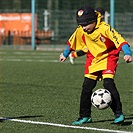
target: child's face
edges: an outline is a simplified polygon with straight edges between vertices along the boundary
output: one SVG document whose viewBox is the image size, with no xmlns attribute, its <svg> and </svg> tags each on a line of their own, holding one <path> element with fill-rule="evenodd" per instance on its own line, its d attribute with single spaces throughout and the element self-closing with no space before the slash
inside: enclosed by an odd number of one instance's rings
<svg viewBox="0 0 133 133">
<path fill-rule="evenodd" d="M 85 26 L 82 26 L 84 31 L 88 33 L 88 34 L 92 32 L 94 29 L 96 25 L 96 22 L 94 22 Z"/>
</svg>

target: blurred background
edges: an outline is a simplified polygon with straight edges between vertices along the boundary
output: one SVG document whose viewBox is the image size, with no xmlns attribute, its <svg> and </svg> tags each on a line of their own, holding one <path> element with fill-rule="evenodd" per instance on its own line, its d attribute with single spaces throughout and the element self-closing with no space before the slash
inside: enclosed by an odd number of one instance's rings
<svg viewBox="0 0 133 133">
<path fill-rule="evenodd" d="M 61 45 L 65 44 L 67 40 L 73 32 L 77 26 L 77 24 L 75 18 L 75 14 L 76 10 L 82 6 L 86 5 L 90 5 L 94 8 L 100 7 L 104 8 L 106 12 L 105 17 L 107 22 L 110 24 L 110 4 L 111 0 L 106 0 L 108 1 L 102 0 L 35 0 L 35 9 L 34 7 L 35 14 L 35 18 L 34 22 L 35 26 L 34 31 L 35 29 L 35 43 L 37 46 L 52 45 Z M 32 11 L 33 9 L 32 4 L 32 0 L 1 0 L 0 5 L 0 45 L 13 45 L 20 46 L 31 45 L 32 27 Z M 123 35 L 128 42 L 133 46 L 133 0 L 125 0 L 127 1 L 119 0 L 114 0 L 114 27 L 119 33 Z"/>
</svg>

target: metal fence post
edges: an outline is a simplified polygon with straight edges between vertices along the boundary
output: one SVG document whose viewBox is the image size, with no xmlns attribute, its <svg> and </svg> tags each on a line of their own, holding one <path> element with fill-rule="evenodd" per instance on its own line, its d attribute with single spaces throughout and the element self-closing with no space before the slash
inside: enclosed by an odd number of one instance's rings
<svg viewBox="0 0 133 133">
<path fill-rule="evenodd" d="M 114 1 L 116 0 L 110 0 L 110 24 L 114 29 Z"/>
<path fill-rule="evenodd" d="M 32 7 L 31 5 L 32 10 L 31 8 L 32 12 L 32 32 L 31 39 L 32 49 L 35 50 L 36 49 L 35 42 L 35 22 L 34 24 L 35 20 L 35 1 L 37 0 L 31 0 L 31 3 Z"/>
</svg>

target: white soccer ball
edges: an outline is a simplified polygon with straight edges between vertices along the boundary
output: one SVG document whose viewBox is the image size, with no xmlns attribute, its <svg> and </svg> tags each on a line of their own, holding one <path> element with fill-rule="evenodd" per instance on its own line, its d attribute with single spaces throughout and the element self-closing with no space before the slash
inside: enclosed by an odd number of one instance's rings
<svg viewBox="0 0 133 133">
<path fill-rule="evenodd" d="M 107 89 L 96 89 L 98 90 L 94 91 L 91 97 L 91 101 L 92 105 L 100 110 L 101 110 L 105 109 L 109 107 L 112 101 L 111 94 Z"/>
</svg>

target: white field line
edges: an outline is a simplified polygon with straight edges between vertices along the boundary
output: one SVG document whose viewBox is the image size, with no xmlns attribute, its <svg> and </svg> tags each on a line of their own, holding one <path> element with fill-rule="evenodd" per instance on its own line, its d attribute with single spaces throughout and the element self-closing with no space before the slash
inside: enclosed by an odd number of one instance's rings
<svg viewBox="0 0 133 133">
<path fill-rule="evenodd" d="M 0 58 L 0 61 L 5 61 L 18 62 L 23 62 L 21 61 L 26 62 L 47 62 L 56 63 L 60 63 L 59 60 L 43 59 L 21 59 L 17 58 L 19 59 L 15 58 L 9 58 L 11 57 L 7 58 Z M 79 61 L 80 60 L 76 60 L 76 63 L 85 63 L 85 60 Z M 70 63 L 69 60 L 67 60 L 63 63 Z M 125 61 L 121 62 L 118 64 L 126 63 L 124 62 Z M 133 62 L 131 63 L 129 64 L 133 64 Z"/>
<path fill-rule="evenodd" d="M 21 61 L 26 62 L 49 62 L 56 63 L 60 63 L 59 60 L 43 59 L 36 59 L 38 60 L 34 59 L 17 59 L 13 58 L 15 59 L 7 58 L 5 59 L 0 59 L 0 61 L 5 61 L 18 62 L 23 62 Z M 76 61 L 76 63 L 83 63 L 86 61 Z M 66 63 L 70 63 L 68 59 L 67 61 L 63 62 Z"/>
<path fill-rule="evenodd" d="M 18 62 L 16 61 L 20 62 L 18 61 L 22 62 L 20 61 L 29 62 L 55 62 L 55 63 L 59 62 L 58 58 L 57 56 L 57 60 L 53 60 L 51 59 L 57 55 L 59 55 L 59 53 L 44 53 L 46 52 L 42 53 L 38 53 L 34 52 L 28 54 L 28 52 L 23 52 L 17 51 L 19 52 L 14 52 L 14 54 L 10 56 L 6 56 L 2 55 L 4 56 L 0 57 L 0 61 L 14 61 Z M 82 60 L 76 60 L 76 63 L 85 63 L 85 58 L 84 60 L 80 61 Z M 69 60 L 67 60 L 63 63 L 70 63 Z M 0 54 L 4 53 L 2 54 L 7 54 L 7 52 L 0 52 Z M 123 62 L 120 62 L 120 64 L 123 63 L 125 63 L 123 59 Z M 133 63 L 133 62 L 131 63 L 132 65 Z M 122 56 L 121 54 L 120 57 Z"/>
<path fill-rule="evenodd" d="M 44 52 L 46 51 L 38 53 L 34 52 L 29 52 L 31 53 L 26 52 L 22 52 L 18 51 L 19 52 L 14 52 L 13 55 L 18 55 L 25 56 L 25 55 L 32 56 L 40 56 L 38 55 L 43 56 L 43 55 L 46 56 L 53 56 L 58 55 L 59 57 L 60 53 L 54 53 L 50 52 L 52 53 L 48 52 Z M 0 54 L 6 55 L 8 52 L 6 52 L 0 51 Z M 119 57 L 123 57 L 122 53 L 121 55 L 120 53 Z M 15 57 L 16 57 L 17 56 L 15 56 Z"/>
<path fill-rule="evenodd" d="M 40 53 L 42 52 L 38 53 L 40 52 L 36 53 L 38 52 L 28 52 L 30 53 L 26 52 L 13 52 L 12 55 L 23 55 L 21 56 L 25 55 L 34 56 L 40 55 L 41 56 L 45 55 L 43 56 L 48 55 L 49 56 L 50 55 L 55 56 L 56 55 L 60 55 L 60 53 L 54 53 L 50 52 L 52 53 L 48 52 L 50 53 L 44 52 Z M 1 56 L 2 55 L 5 55 L 9 53 L 7 52 L 0 51 Z"/>
<path fill-rule="evenodd" d="M 0 59 L 0 61 L 12 61 L 19 62 L 23 61 L 24 62 L 59 62 L 59 60 L 45 60 L 41 59 L 39 60 L 27 59 L 12 59 L 8 58 L 10 59 Z"/>
<path fill-rule="evenodd" d="M 17 58 L 24 59 L 30 58 L 31 59 L 51 59 L 55 58 L 55 55 L 45 56 L 38 55 L 34 56 L 30 55 L 28 56 L 24 56 L 26 55 L 21 56 L 15 55 L 17 56 L 10 56 L 0 57 L 3 59 L 10 59 L 8 58 L 12 59 L 16 58 L 15 59 Z M 58 58 L 59 58 L 59 57 L 58 56 Z"/>
<path fill-rule="evenodd" d="M 14 119 L 7 119 L 7 120 L 16 122 L 25 123 L 33 124 L 40 125 L 45 125 L 58 127 L 69 128 L 78 129 L 89 130 L 100 131 L 107 132 L 122 133 L 133 133 L 133 132 L 124 131 L 118 130 L 103 129 L 99 128 L 85 127 L 77 126 L 73 126 L 61 124 L 52 123 L 44 122 L 34 121 L 28 120 Z"/>
</svg>

